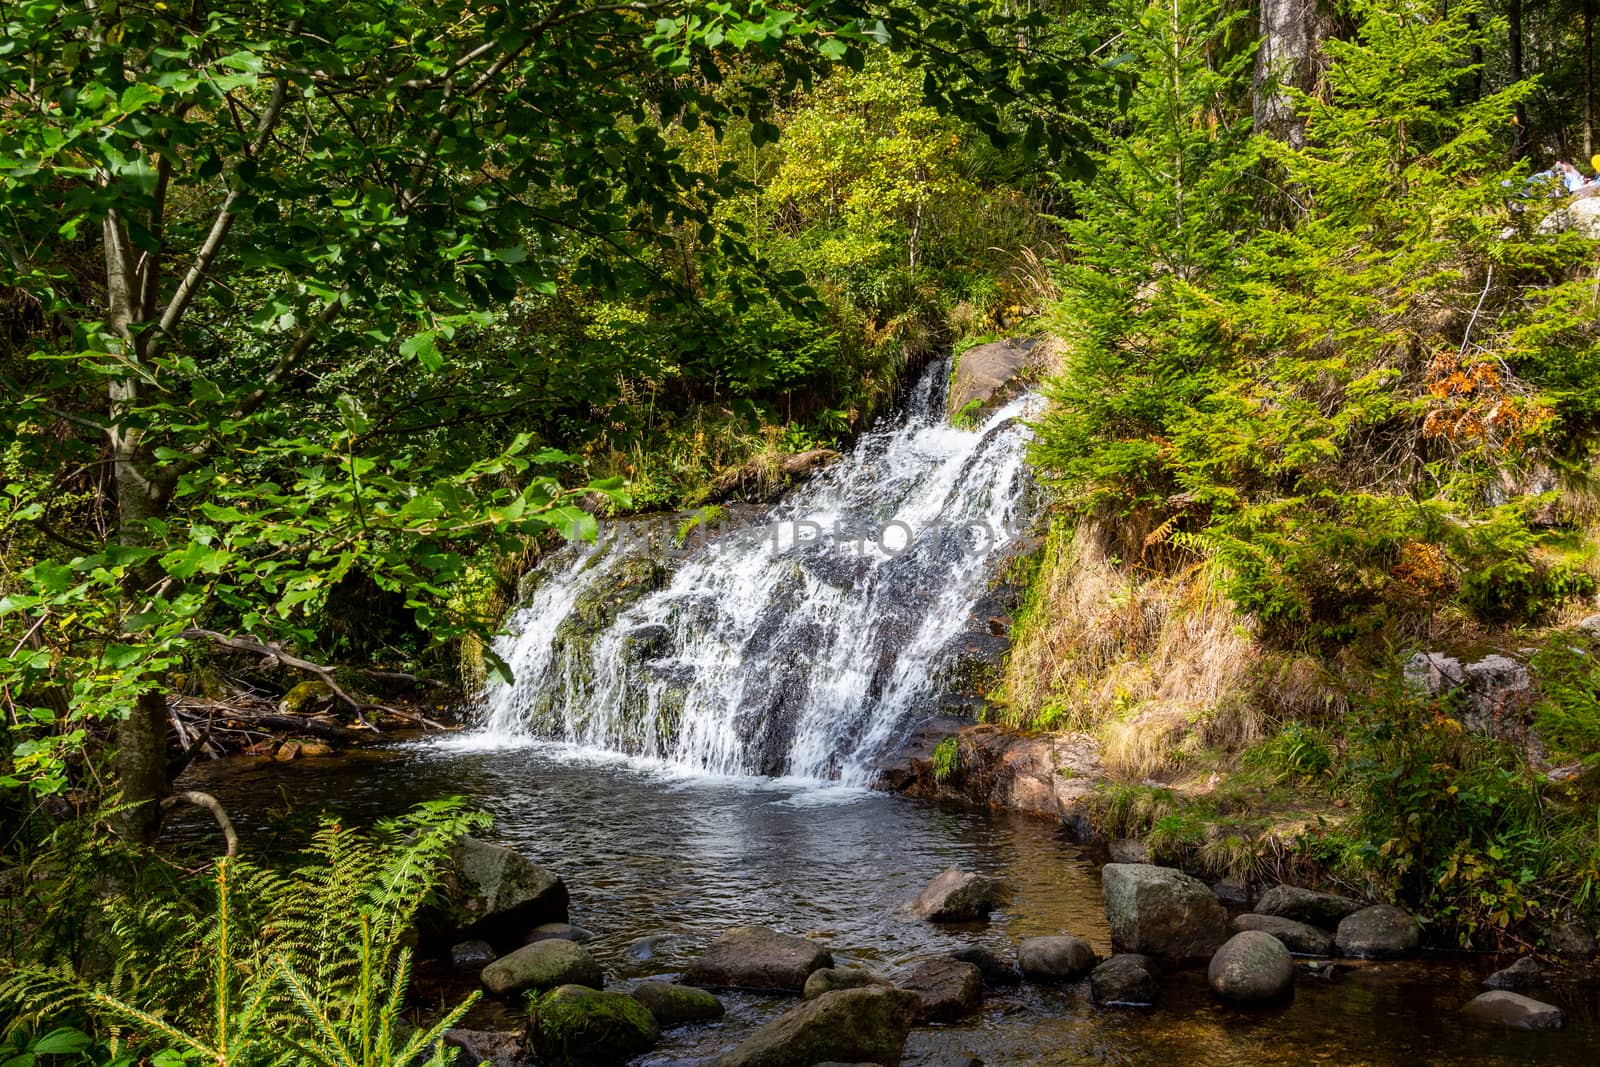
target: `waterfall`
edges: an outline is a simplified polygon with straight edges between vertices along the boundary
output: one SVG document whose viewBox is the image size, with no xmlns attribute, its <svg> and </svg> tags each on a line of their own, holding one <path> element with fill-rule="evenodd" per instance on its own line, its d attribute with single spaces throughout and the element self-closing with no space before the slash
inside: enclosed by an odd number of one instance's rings
<svg viewBox="0 0 1600 1067">
<path fill-rule="evenodd" d="M 514 671 L 514 682 L 489 687 L 479 740 L 491 743 L 539 737 L 662 760 L 710 773 L 791 775 L 869 784 L 874 759 L 920 719 L 934 712 L 950 651 L 1027 516 L 1024 458 L 1026 396 L 1003 406 L 976 429 L 956 429 L 943 417 L 948 363 L 927 369 L 896 418 L 862 436 L 850 453 L 763 512 L 689 531 L 635 520 L 608 524 L 596 545 L 575 544 L 551 555 L 531 580 L 536 584 L 493 647 Z"/>
</svg>

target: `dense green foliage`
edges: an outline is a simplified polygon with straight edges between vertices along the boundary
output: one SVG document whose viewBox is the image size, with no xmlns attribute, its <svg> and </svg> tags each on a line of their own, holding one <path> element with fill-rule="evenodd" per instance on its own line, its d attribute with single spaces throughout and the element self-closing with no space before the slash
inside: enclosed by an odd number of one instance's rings
<svg viewBox="0 0 1600 1067">
<path fill-rule="evenodd" d="M 894 391 L 903 368 L 942 340 L 946 311 L 998 271 L 975 262 L 997 237 L 956 202 L 990 195 L 1015 236 L 1029 232 L 1022 201 L 970 161 L 1032 159 L 1031 169 L 1083 167 L 1077 103 L 1115 83 L 1074 27 L 988 4 L 821 3 L 799 8 L 749 3 L 283 3 L 181 7 L 42 2 L 7 9 L 0 78 L 8 103 L 0 123 L 6 418 L 3 600 L 6 785 L 53 793 L 97 779 L 106 724 L 117 724 L 116 774 L 127 797 L 147 802 L 167 789 L 165 692 L 216 643 L 200 630 L 326 655 L 414 662 L 499 622 L 492 577 L 539 537 L 591 535 L 597 510 L 699 501 L 715 474 L 750 458 L 834 440 L 860 426 Z M 831 188 L 802 187 L 822 157 L 839 165 Z M 128 815 L 148 837 L 155 825 L 148 803 Z"/>
<path fill-rule="evenodd" d="M 1361 29 L 1351 41 L 1329 40 L 1325 93 L 1302 99 L 1308 144 L 1303 150 L 1247 136 L 1227 98 L 1238 89 L 1238 65 L 1212 59 L 1228 31 L 1203 4 L 1176 26 L 1152 18 L 1146 60 L 1161 76 L 1144 80 L 1130 112 L 1143 134 L 1119 142 L 1105 160 L 1104 179 L 1081 190 L 1085 216 L 1069 225 L 1076 255 L 1063 266 L 1062 330 L 1071 346 L 1035 451 L 1071 506 L 1088 513 L 1144 516 L 1167 538 L 1216 565 L 1228 595 L 1285 639 L 1348 640 L 1452 603 L 1486 620 L 1531 619 L 1566 596 L 1594 590 L 1592 576 L 1545 551 L 1537 484 L 1547 472 L 1583 474 L 1593 433 L 1600 334 L 1592 284 L 1579 273 L 1593 256 L 1590 242 L 1535 233 L 1540 207 L 1508 215 L 1501 180 L 1518 180 L 1501 139 L 1525 85 L 1472 99 L 1461 88 L 1474 69 L 1460 61 L 1481 38 L 1459 6 L 1438 17 L 1426 3 L 1399 8 L 1355 6 Z M 1272 183 L 1287 192 L 1288 220 L 1260 213 Z"/>
<path fill-rule="evenodd" d="M 44 959 L 54 958 L 52 946 L 72 942 L 50 919 L 64 914 L 74 927 L 86 920 L 96 927 L 87 979 L 49 968 L 16 968 L 0 984 L 0 1002 L 13 1024 L 74 1019 L 80 1050 L 92 1035 L 119 1062 L 246 1064 L 293 1063 L 351 1067 L 452 1063 L 439 1038 L 469 1006 L 454 1007 L 425 1029 L 410 1028 L 405 1019 L 412 952 L 405 946 L 419 908 L 439 883 L 456 839 L 484 821 L 443 800 L 361 832 L 325 819 L 297 864 L 262 866 L 236 857 L 218 860 L 199 889 L 174 878 L 178 870 L 133 868 L 138 891 L 103 899 L 97 883 L 128 860 L 115 843 L 101 842 L 74 856 L 51 852 L 51 865 L 67 864 L 65 871 L 47 872 L 33 917 L 20 907 L 16 915 Z"/>
</svg>

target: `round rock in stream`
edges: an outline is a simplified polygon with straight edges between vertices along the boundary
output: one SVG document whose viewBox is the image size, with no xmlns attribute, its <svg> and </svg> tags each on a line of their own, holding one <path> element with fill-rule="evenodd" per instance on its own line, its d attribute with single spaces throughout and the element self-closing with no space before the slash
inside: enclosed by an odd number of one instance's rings
<svg viewBox="0 0 1600 1067">
<path fill-rule="evenodd" d="M 1002 988 L 1020 985 L 1022 976 L 1015 962 L 1002 956 L 985 945 L 971 945 L 950 953 L 950 958 L 973 964 L 981 970 L 986 987 Z"/>
<path fill-rule="evenodd" d="M 1551 951 L 1562 958 L 1583 962 L 1593 959 L 1599 950 L 1594 933 L 1581 923 L 1573 921 L 1558 924 L 1550 930 L 1547 940 Z"/>
<path fill-rule="evenodd" d="M 1038 980 L 1077 980 L 1094 968 L 1097 960 L 1093 949 L 1084 939 L 1071 935 L 1030 937 L 1021 942 L 1018 949 L 1018 963 L 1023 976 Z"/>
<path fill-rule="evenodd" d="M 684 984 L 700 987 L 801 993 L 809 976 L 819 969 L 832 966 L 833 960 L 830 952 L 806 938 L 783 934 L 766 927 L 738 927 L 726 931 L 691 965 L 682 978 Z"/>
<path fill-rule="evenodd" d="M 1204 883 L 1175 869 L 1144 864 L 1107 864 L 1102 870 L 1102 884 L 1105 908 L 1115 951 L 1122 953 L 1141 953 L 1160 958 L 1181 961 L 1208 959 L 1227 938 L 1228 922 L 1226 911 Z"/>
<path fill-rule="evenodd" d="M 931 922 L 963 922 L 985 919 L 1007 896 L 1007 887 L 999 880 L 950 867 L 940 874 L 922 890 L 909 906 L 914 915 Z"/>
<path fill-rule="evenodd" d="M 550 940 L 529 944 L 497 960 L 482 969 L 480 977 L 484 985 L 493 995 L 504 995 L 524 990 L 546 990 L 568 985 L 598 988 L 603 984 L 603 975 L 599 964 L 587 950 L 572 942 L 561 940 Z"/>
<path fill-rule="evenodd" d="M 1294 955 L 1313 957 L 1327 957 L 1333 955 L 1334 939 L 1329 933 L 1314 926 L 1273 915 L 1243 914 L 1233 919 L 1232 928 L 1235 932 L 1255 930 L 1267 933 L 1277 938 Z"/>
<path fill-rule="evenodd" d="M 449 957 L 453 968 L 462 973 L 476 975 L 496 958 L 495 950 L 488 942 L 481 940 L 473 940 L 455 944 L 450 948 Z"/>
<path fill-rule="evenodd" d="M 1481 994 L 1468 1003 L 1462 1010 L 1463 1017 L 1479 1023 L 1523 1030 L 1558 1030 L 1564 1023 L 1563 1015 L 1559 1008 L 1511 991 L 1497 990 Z"/>
<path fill-rule="evenodd" d="M 1158 989 L 1152 973 L 1150 960 L 1144 954 L 1117 954 L 1098 965 L 1090 974 L 1089 982 L 1094 1001 L 1103 1006 L 1127 1006 L 1146 1007 L 1154 1004 L 1158 997 Z"/>
<path fill-rule="evenodd" d="M 808 1067 L 825 1062 L 900 1064 L 906 1038 L 918 1012 L 919 1000 L 913 992 L 881 987 L 835 990 L 803 1003 L 763 1026 L 735 1048 L 712 1061 L 712 1067 Z"/>
<path fill-rule="evenodd" d="M 1259 930 L 1246 930 L 1235 935 L 1215 953 L 1208 968 L 1208 983 L 1217 996 L 1240 1004 L 1278 1000 L 1293 990 L 1293 963 L 1288 950 L 1276 936 Z"/>
<path fill-rule="evenodd" d="M 629 994 L 645 1006 L 663 1029 L 685 1024 L 721 1018 L 725 1013 L 725 1007 L 716 997 L 702 989 L 661 981 L 646 981 L 638 983 Z"/>
<path fill-rule="evenodd" d="M 1376 959 L 1394 959 L 1406 957 L 1416 952 L 1420 944 L 1421 931 L 1417 920 L 1402 909 L 1389 905 L 1375 905 L 1353 913 L 1340 922 L 1336 935 L 1336 943 L 1341 953 L 1355 958 Z"/>
<path fill-rule="evenodd" d="M 914 993 L 920 998 L 921 1007 L 917 1014 L 918 1021 L 925 1022 L 951 1021 L 972 1013 L 981 1006 L 983 993 L 982 973 L 977 966 L 958 960 L 944 958 L 923 961 L 914 965 L 896 977 L 896 986 Z"/>
<path fill-rule="evenodd" d="M 601 991 L 576 985 L 564 985 L 540 997 L 532 1006 L 527 1030 L 528 1044 L 543 1067 L 614 1067 L 653 1048 L 660 1035 L 656 1020 L 642 1003 L 622 993 Z"/>
<path fill-rule="evenodd" d="M 464 835 L 452 849 L 450 865 L 442 888 L 443 910 L 427 912 L 420 922 L 429 932 L 441 927 L 458 931 L 456 940 L 484 939 L 503 949 L 518 944 L 527 929 L 544 922 L 566 922 L 569 895 L 564 880 L 513 850 Z"/>
<path fill-rule="evenodd" d="M 1272 887 L 1262 894 L 1254 910 L 1256 914 L 1275 916 L 1332 930 L 1346 917 L 1363 908 L 1362 902 L 1343 896 L 1286 885 Z"/>
</svg>

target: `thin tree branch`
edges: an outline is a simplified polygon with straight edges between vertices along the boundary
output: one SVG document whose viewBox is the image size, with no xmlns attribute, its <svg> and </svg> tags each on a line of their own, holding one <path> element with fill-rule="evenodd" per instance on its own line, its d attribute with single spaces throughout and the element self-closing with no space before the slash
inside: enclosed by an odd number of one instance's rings
<svg viewBox="0 0 1600 1067">
<path fill-rule="evenodd" d="M 239 853 L 239 838 L 231 820 L 217 798 L 209 793 L 197 791 L 186 791 L 169 795 L 161 800 L 160 807 L 163 814 L 183 802 L 210 812 L 221 830 L 225 839 L 227 847 L 226 855 L 231 858 Z"/>
</svg>

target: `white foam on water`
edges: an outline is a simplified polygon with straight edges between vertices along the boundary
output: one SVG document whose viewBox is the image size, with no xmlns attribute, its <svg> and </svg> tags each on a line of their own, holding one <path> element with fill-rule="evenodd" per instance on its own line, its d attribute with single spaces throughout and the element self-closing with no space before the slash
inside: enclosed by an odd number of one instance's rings
<svg viewBox="0 0 1600 1067">
<path fill-rule="evenodd" d="M 564 549 L 544 564 L 530 599 L 512 615 L 493 649 L 512 667 L 514 681 L 489 687 L 480 729 L 439 743 L 466 750 L 558 742 L 569 759 L 620 758 L 655 773 L 723 783 L 733 777 L 794 784 L 805 797 L 844 796 L 871 784 L 874 760 L 919 719 L 933 713 L 939 673 L 1001 557 L 1024 521 L 1027 397 L 1008 403 L 974 430 L 955 429 L 945 420 L 943 392 L 948 366 L 931 367 L 898 420 L 864 435 L 847 456 L 782 499 L 762 522 L 720 533 L 681 562 L 663 587 L 618 610 L 603 607 L 641 555 L 618 540 Z"/>
</svg>

